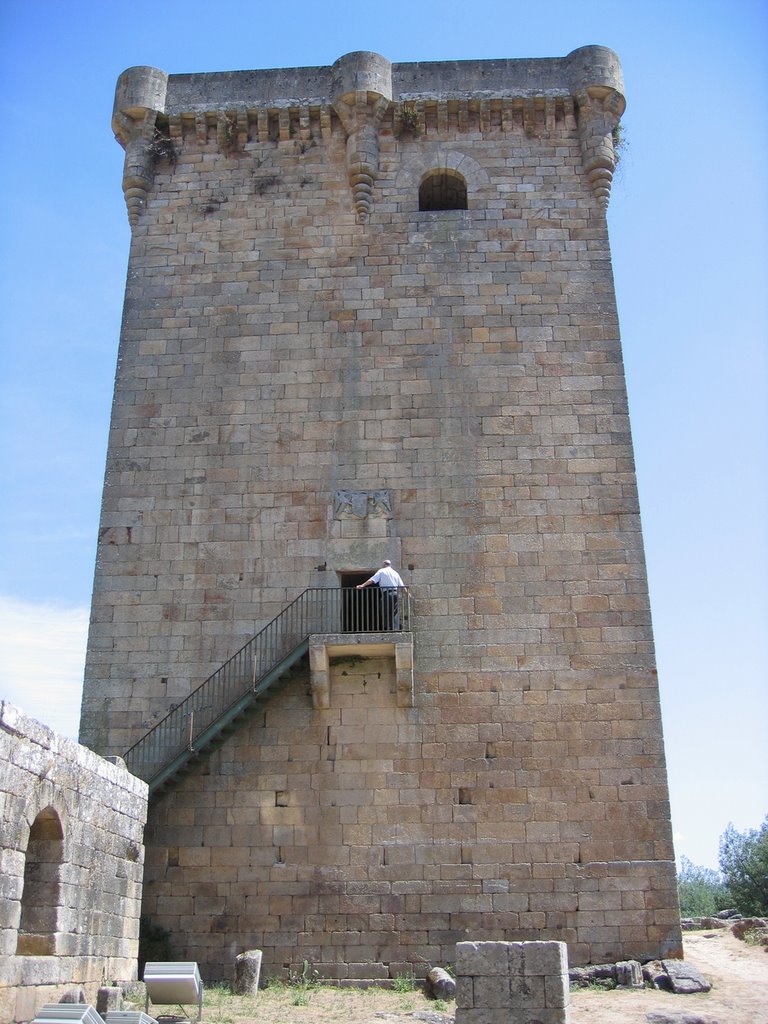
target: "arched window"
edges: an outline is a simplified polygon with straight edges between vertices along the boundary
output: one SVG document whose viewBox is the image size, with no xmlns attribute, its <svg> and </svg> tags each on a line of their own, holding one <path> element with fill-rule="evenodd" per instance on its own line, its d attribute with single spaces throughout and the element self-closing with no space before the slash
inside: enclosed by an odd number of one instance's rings
<svg viewBox="0 0 768 1024">
<path fill-rule="evenodd" d="M 63 857 L 63 833 L 59 817 L 53 808 L 47 807 L 38 814 L 30 830 L 25 863 L 20 924 L 17 943 L 17 955 L 51 955 L 55 953 L 55 944 L 60 898 L 60 873 Z"/>
<path fill-rule="evenodd" d="M 419 190 L 419 211 L 462 210 L 467 210 L 467 184 L 465 178 L 457 171 L 442 169 L 429 172 L 422 181 Z"/>
</svg>

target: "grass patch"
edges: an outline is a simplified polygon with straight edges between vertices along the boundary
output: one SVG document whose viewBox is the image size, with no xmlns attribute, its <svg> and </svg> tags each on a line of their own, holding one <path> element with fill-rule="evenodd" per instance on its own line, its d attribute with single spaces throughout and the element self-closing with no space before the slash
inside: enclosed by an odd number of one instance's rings
<svg viewBox="0 0 768 1024">
<path fill-rule="evenodd" d="M 403 975 L 397 982 L 399 989 L 387 988 L 373 986 L 366 988 L 342 987 L 314 978 L 310 964 L 305 972 L 303 964 L 296 966 L 292 977 L 265 979 L 267 985 L 255 995 L 234 995 L 229 984 L 212 984 L 204 989 L 203 1024 L 320 1024 L 357 1024 L 378 1014 L 397 1014 L 417 1012 L 445 1012 L 444 1005 L 431 999 L 423 992 L 413 976 Z M 125 999 L 123 1009 L 144 1010 L 144 996 L 137 993 L 135 997 Z M 150 1015 L 179 1013 L 178 1006 L 150 1006 Z M 197 1013 L 197 1007 L 185 1006 L 193 1020 Z"/>
<path fill-rule="evenodd" d="M 412 993 L 416 987 L 415 981 L 415 977 L 413 973 L 399 974 L 393 980 L 393 991 L 399 994 Z"/>
<path fill-rule="evenodd" d="M 747 930 L 743 934 L 742 938 L 745 944 L 752 946 L 768 946 L 768 929 L 755 927 Z"/>
</svg>

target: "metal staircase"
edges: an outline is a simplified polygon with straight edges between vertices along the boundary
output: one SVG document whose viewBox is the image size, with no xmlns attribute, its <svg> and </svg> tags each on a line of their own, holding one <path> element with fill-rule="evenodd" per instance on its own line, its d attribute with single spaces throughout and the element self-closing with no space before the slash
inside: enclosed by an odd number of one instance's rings
<svg viewBox="0 0 768 1024">
<path fill-rule="evenodd" d="M 309 588 L 303 592 L 215 672 L 131 747 L 124 756 L 128 770 L 148 783 L 151 794 L 168 783 L 186 768 L 197 755 L 223 741 L 239 719 L 307 656 L 310 635 L 318 634 L 353 634 L 409 629 L 409 592 L 400 590 L 395 605 L 390 596 L 375 588 L 359 591 L 354 588 Z"/>
</svg>

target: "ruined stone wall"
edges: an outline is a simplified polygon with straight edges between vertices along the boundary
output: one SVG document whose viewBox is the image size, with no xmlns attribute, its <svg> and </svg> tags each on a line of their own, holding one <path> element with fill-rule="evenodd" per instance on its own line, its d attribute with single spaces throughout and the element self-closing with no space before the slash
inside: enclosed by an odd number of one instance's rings
<svg viewBox="0 0 768 1024">
<path fill-rule="evenodd" d="M 0 703 L 0 857 L 2 884 L 0 891 L 0 1019 L 10 1022 L 30 1020 L 45 1002 L 56 1002 L 72 986 L 80 987 L 94 1003 L 97 988 L 106 982 L 135 980 L 143 865 L 143 833 L 147 803 L 147 786 L 121 767 L 107 762 L 75 742 L 59 736 L 6 702 Z"/>
<path fill-rule="evenodd" d="M 674 868 L 652 633 L 605 212 L 613 165 L 611 130 L 623 108 L 619 67 L 611 52 L 592 47 L 558 60 L 391 66 L 376 54 L 348 55 L 331 68 L 168 78 L 150 68 L 128 71 L 118 86 L 115 128 L 126 149 L 125 191 L 133 232 L 103 509 L 80 737 L 99 752 L 122 752 L 307 586 L 338 586 L 342 571 L 368 571 L 389 556 L 402 571 L 413 594 L 414 707 L 398 707 L 388 659 L 332 668 L 330 708 L 313 708 L 308 682 L 295 681 L 151 810 L 146 908 L 175 935 L 178 955 L 225 974 L 235 951 L 263 947 L 266 970 L 306 957 L 333 974 L 346 962 L 449 961 L 456 940 L 557 938 L 568 942 L 572 963 L 651 957 L 679 947 Z M 467 185 L 467 209 L 419 211 L 419 185 L 436 170 Z M 348 517 L 339 512 L 339 492 L 388 492 L 388 512 Z"/>
</svg>

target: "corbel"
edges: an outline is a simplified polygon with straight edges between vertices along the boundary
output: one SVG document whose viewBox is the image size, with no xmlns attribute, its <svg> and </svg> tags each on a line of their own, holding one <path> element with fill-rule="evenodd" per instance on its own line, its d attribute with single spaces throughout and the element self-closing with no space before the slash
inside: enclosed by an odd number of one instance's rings
<svg viewBox="0 0 768 1024">
<path fill-rule="evenodd" d="M 578 125 L 584 170 L 595 198 L 604 210 L 608 207 L 613 177 L 617 162 L 617 156 L 614 141 L 614 134 L 624 108 L 623 98 L 617 91 L 594 88 L 577 95 Z"/>
</svg>

